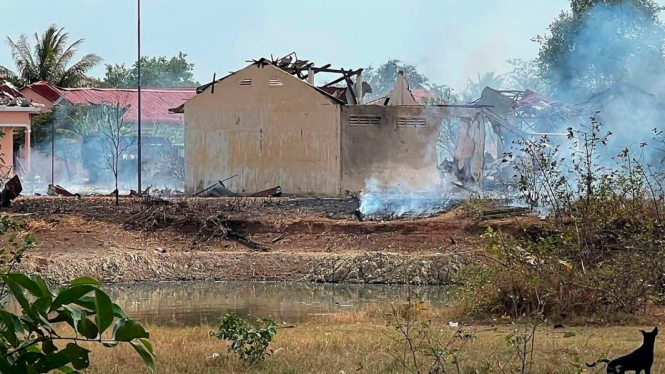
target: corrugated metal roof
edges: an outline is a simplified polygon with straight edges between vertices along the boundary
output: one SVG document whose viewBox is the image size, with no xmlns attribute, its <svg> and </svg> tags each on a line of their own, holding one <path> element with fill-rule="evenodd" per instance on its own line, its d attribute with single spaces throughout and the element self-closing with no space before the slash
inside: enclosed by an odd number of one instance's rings
<svg viewBox="0 0 665 374">
<path fill-rule="evenodd" d="M 50 82 L 46 81 L 40 81 L 29 85 L 24 88 L 28 88 L 50 101 L 55 102 L 62 96 L 63 92 Z"/>
<path fill-rule="evenodd" d="M 184 123 L 184 114 L 169 114 L 169 109 L 179 106 L 197 94 L 195 88 L 142 88 L 141 93 L 142 121 L 157 123 Z M 138 93 L 137 89 L 62 88 L 63 95 L 60 101 L 74 105 L 84 105 L 97 104 L 131 106 L 124 118 L 128 122 L 137 122 L 138 116 Z"/>
</svg>

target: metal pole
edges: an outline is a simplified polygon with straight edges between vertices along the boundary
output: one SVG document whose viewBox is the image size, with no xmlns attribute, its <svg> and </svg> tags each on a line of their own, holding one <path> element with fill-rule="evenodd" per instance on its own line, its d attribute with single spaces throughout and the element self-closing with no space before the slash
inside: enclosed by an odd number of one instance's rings
<svg viewBox="0 0 665 374">
<path fill-rule="evenodd" d="M 52 136 L 51 145 L 51 185 L 54 185 L 54 125 L 55 121 L 53 119 L 51 129 L 51 138 Z"/>
<path fill-rule="evenodd" d="M 138 142 L 137 146 L 138 150 L 138 193 L 140 194 L 142 190 L 141 181 L 142 157 L 142 144 L 141 140 L 142 136 L 141 129 L 141 43 L 140 10 L 141 12 L 140 0 L 138 0 L 138 65 L 137 63 L 138 77 L 137 85 L 138 91 Z"/>
</svg>

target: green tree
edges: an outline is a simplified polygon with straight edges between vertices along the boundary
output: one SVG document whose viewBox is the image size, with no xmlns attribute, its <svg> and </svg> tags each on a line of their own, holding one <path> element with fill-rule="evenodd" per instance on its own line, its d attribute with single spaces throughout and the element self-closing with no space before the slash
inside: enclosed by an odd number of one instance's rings
<svg viewBox="0 0 665 374">
<path fill-rule="evenodd" d="M 658 17 L 661 8 L 654 0 L 570 0 L 571 10 L 560 14 L 550 25 L 548 34 L 535 38 L 540 45 L 538 64 L 543 77 L 549 86 L 550 92 L 557 98 L 575 100 L 583 99 L 591 94 L 605 89 L 618 82 L 628 82 L 632 84 L 646 82 L 663 72 L 663 39 L 665 34 Z"/>
<path fill-rule="evenodd" d="M 409 84 L 410 89 L 421 89 L 429 92 L 434 95 L 424 99 L 424 104 L 445 104 L 457 102 L 459 99 L 452 89 L 445 84 L 441 85 L 431 82 L 428 77 L 418 71 L 414 65 L 409 64 L 397 59 L 391 59 L 377 68 L 370 66 L 363 71 L 363 80 L 369 83 L 374 93 L 367 96 L 371 100 L 385 95 L 394 88 L 397 77 L 399 71 L 402 71 Z"/>
<path fill-rule="evenodd" d="M 465 102 L 470 102 L 479 98 L 483 90 L 487 87 L 495 89 L 502 89 L 505 79 L 506 78 L 493 72 L 487 72 L 482 75 L 478 72 L 477 81 L 467 79 L 467 83 L 462 93 L 462 97 Z"/>
<path fill-rule="evenodd" d="M 69 34 L 62 28 L 58 29 L 56 25 L 51 25 L 40 37 L 36 32 L 34 36 L 35 42 L 34 49 L 29 41 L 27 35 L 23 34 L 15 41 L 7 36 L 7 42 L 10 48 L 16 71 L 13 71 L 6 67 L 0 67 L 0 73 L 9 76 L 10 81 L 24 85 L 40 81 L 48 81 L 60 87 L 76 87 L 92 85 L 95 81 L 86 75 L 91 69 L 103 60 L 95 54 L 88 54 L 84 56 L 77 62 L 69 65 L 84 40 L 80 38 L 68 46 Z"/>
<path fill-rule="evenodd" d="M 193 78 L 193 72 L 194 64 L 188 63 L 186 59 L 187 55 L 181 52 L 176 56 L 169 59 L 165 56 L 155 57 L 150 58 L 146 56 L 141 57 L 141 86 L 168 87 L 187 87 L 198 86 L 201 84 Z M 138 64 L 136 61 L 131 68 L 125 66 L 125 64 L 106 65 L 106 73 L 104 79 L 104 83 L 113 87 L 136 87 L 138 79 Z"/>
</svg>

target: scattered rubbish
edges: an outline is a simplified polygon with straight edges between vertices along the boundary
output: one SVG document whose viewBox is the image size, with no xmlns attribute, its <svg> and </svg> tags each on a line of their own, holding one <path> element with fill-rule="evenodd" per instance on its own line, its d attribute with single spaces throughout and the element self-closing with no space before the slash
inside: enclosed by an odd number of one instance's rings
<svg viewBox="0 0 665 374">
<path fill-rule="evenodd" d="M 212 189 L 219 184 L 220 185 L 225 189 L 226 189 L 224 186 L 224 182 L 228 181 L 229 180 L 238 176 L 238 174 L 236 174 L 232 176 L 222 180 L 220 180 L 216 183 L 192 195 L 192 197 L 195 197 L 199 195 Z M 209 196 L 211 196 L 210 193 Z"/>
<path fill-rule="evenodd" d="M 345 189 L 346 196 L 354 200 L 360 201 L 358 200 L 360 200 L 357 194 L 350 192 L 352 191 L 346 190 Z"/>
<path fill-rule="evenodd" d="M 49 184 L 48 186 L 48 190 L 47 194 L 50 196 L 57 196 L 72 197 L 81 198 L 81 195 L 77 193 L 72 193 L 67 190 L 63 187 L 59 185 L 55 185 Z M 116 191 L 113 192 L 117 193 Z M 116 195 L 111 195 L 114 196 Z"/>
<path fill-rule="evenodd" d="M 266 190 L 257 192 L 253 194 L 249 195 L 249 197 L 280 197 L 282 194 L 282 190 L 281 186 L 277 186 Z"/>
<path fill-rule="evenodd" d="M 209 356 L 206 357 L 206 360 L 211 361 L 217 360 L 217 359 L 222 356 L 220 354 L 215 352 L 216 353 L 213 353 Z"/>
<path fill-rule="evenodd" d="M 459 326 L 459 322 L 457 322 L 449 321 L 448 323 L 449 327 L 454 328 L 458 328 Z"/>
<path fill-rule="evenodd" d="M 563 324 L 557 324 L 552 327 L 555 329 L 561 329 L 565 328 Z"/>
<path fill-rule="evenodd" d="M 22 191 L 22 186 L 19 177 L 15 174 L 5 185 L 1 193 L 2 195 L 2 207 L 9 207 L 12 200 L 19 196 Z"/>
<path fill-rule="evenodd" d="M 482 220 L 496 219 L 517 216 L 522 216 L 526 215 L 530 213 L 530 209 L 525 207 L 507 207 L 509 208 L 504 208 L 484 211 L 481 213 L 480 218 Z"/>
<path fill-rule="evenodd" d="M 354 219 L 360 222 L 363 222 L 363 214 L 359 211 L 361 210 L 357 209 L 352 214 Z"/>
<path fill-rule="evenodd" d="M 220 182 L 220 183 L 213 185 L 211 189 L 209 189 L 208 194 L 209 197 L 237 197 L 238 195 L 225 187 L 223 183 Z"/>
<path fill-rule="evenodd" d="M 272 243 L 276 243 L 282 240 L 287 234 L 287 232 L 285 232 L 283 233 L 277 237 L 273 239 L 272 238 Z"/>
</svg>

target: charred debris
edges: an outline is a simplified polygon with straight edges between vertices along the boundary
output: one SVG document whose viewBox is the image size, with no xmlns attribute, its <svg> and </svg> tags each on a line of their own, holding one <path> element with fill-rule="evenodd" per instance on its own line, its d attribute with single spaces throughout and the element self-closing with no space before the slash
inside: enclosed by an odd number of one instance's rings
<svg viewBox="0 0 665 374">
<path fill-rule="evenodd" d="M 532 139 L 539 136 L 565 136 L 560 130 L 588 115 L 590 104 L 568 105 L 531 90 L 519 91 L 501 91 L 486 87 L 478 100 L 465 104 L 424 105 L 417 100 L 402 72 L 398 74 L 393 90 L 367 101 L 364 96 L 373 93 L 372 87 L 362 78 L 363 69 L 333 68 L 331 64 L 317 65 L 310 61 L 299 59 L 295 52 L 282 57 L 248 60 L 248 67 L 198 87 L 195 96 L 179 106 L 168 109 L 169 113 L 181 115 L 190 110 L 200 110 L 205 116 L 206 106 L 198 105 L 190 109 L 187 104 L 204 95 L 215 95 L 214 100 L 226 100 L 223 95 L 231 89 L 246 95 L 247 87 L 272 93 L 292 84 L 296 88 L 288 95 L 303 95 L 291 101 L 305 102 L 313 96 L 325 99 L 336 109 L 320 115 L 323 121 L 340 127 L 337 135 L 331 138 L 329 129 L 315 129 L 310 120 L 297 130 L 287 126 L 302 119 L 302 113 L 314 113 L 321 105 L 303 106 L 301 112 L 289 106 L 283 121 L 290 134 L 270 132 L 258 124 L 250 139 L 229 130 L 227 143 L 249 144 L 258 148 L 233 159 L 235 164 L 228 164 L 228 156 L 219 160 L 196 153 L 211 151 L 185 137 L 184 152 L 191 161 L 183 164 L 198 170 L 185 172 L 185 191 L 171 188 L 130 191 L 127 197 L 144 198 L 154 204 L 168 204 L 168 197 L 275 198 L 285 196 L 346 196 L 358 206 L 348 215 L 358 220 L 382 220 L 429 217 L 447 211 L 470 196 L 506 196 L 514 192 L 514 176 L 511 161 L 502 157 L 516 139 Z M 79 199 L 84 195 L 105 195 L 98 192 L 65 187 L 54 183 L 48 185 L 48 195 Z M 252 113 L 242 113 L 230 113 L 217 131 L 251 125 Z M 297 153 L 313 154 L 325 147 L 337 153 L 326 159 L 314 155 L 300 163 L 302 157 L 289 155 L 289 147 L 311 147 Z M 5 206 L 21 192 L 21 182 L 16 177 L 6 184 L 3 200 Z M 482 217 L 491 218 L 525 214 L 525 208 L 510 207 L 486 212 Z M 448 153 L 441 152 L 442 131 L 455 133 L 448 141 Z M 244 107 L 270 108 L 280 103 L 250 103 Z M 335 76 L 320 86 L 316 84 L 315 75 Z M 236 148 L 213 149 L 212 154 L 227 155 Z M 305 139 L 322 139 L 330 143 L 308 145 Z M 270 71 L 268 83 L 262 86 L 258 78 Z M 296 139 L 293 144 L 282 145 L 283 138 Z M 375 177 L 377 188 L 368 187 Z M 285 149 L 271 153 L 278 145 Z M 312 175 L 311 179 L 304 179 L 301 175 Z M 121 194 L 116 189 L 110 196 Z"/>
</svg>

